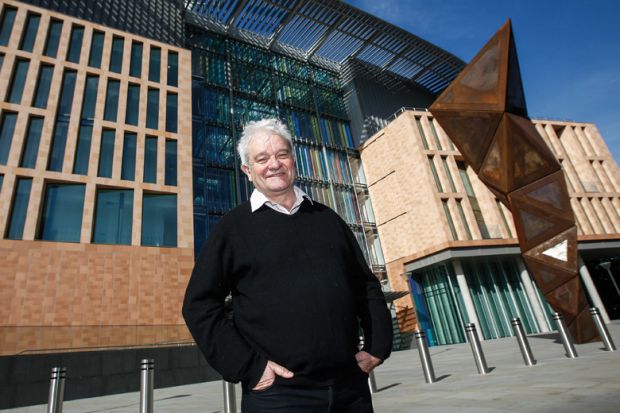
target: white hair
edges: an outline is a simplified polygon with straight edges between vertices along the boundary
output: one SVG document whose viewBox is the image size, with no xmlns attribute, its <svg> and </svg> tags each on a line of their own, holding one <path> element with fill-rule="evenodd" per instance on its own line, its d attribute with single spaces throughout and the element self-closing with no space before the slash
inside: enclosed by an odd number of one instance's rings
<svg viewBox="0 0 620 413">
<path fill-rule="evenodd" d="M 237 145 L 237 150 L 241 160 L 242 165 L 248 166 L 249 158 L 249 146 L 253 138 L 257 135 L 264 133 L 277 135 L 285 139 L 288 144 L 291 151 L 291 156 L 294 156 L 294 146 L 292 137 L 286 125 L 279 120 L 274 118 L 269 119 L 264 119 L 256 121 L 252 121 L 246 124 Z"/>
</svg>

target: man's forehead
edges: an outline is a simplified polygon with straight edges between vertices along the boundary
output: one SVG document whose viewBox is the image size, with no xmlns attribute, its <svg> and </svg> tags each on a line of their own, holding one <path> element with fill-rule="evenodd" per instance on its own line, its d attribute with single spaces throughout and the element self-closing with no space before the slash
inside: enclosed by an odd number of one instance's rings
<svg viewBox="0 0 620 413">
<path fill-rule="evenodd" d="M 261 133 L 254 136 L 250 144 L 250 150 L 253 154 L 257 155 L 268 151 L 275 148 L 277 151 L 286 150 L 290 150 L 289 144 L 286 139 L 276 134 Z"/>
</svg>

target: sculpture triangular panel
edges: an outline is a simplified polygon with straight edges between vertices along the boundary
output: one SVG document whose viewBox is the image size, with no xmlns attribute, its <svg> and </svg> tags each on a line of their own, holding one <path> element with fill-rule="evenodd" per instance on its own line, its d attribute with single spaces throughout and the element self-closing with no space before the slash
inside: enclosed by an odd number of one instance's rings
<svg viewBox="0 0 620 413">
<path fill-rule="evenodd" d="M 557 268 L 550 267 L 536 260 L 531 260 L 529 257 L 525 256 L 523 258 L 529 270 L 533 275 L 537 285 L 543 294 L 546 294 L 556 288 L 565 283 L 575 276 L 573 272 L 567 272 Z"/>
<path fill-rule="evenodd" d="M 524 91 L 522 83 L 516 47 L 512 30 L 510 30 L 508 73 L 505 111 L 517 115 L 524 117 L 528 117 Z"/>
<path fill-rule="evenodd" d="M 567 323 L 569 323 L 578 315 L 580 311 L 587 303 L 587 301 L 581 289 L 578 276 L 575 276 L 559 287 L 546 294 L 545 297 L 551 306 L 563 314 Z"/>
<path fill-rule="evenodd" d="M 577 231 L 576 226 L 572 226 L 571 228 L 532 248 L 524 253 L 524 257 L 528 257 L 530 261 L 534 260 L 545 264 L 548 266 L 558 268 L 567 272 L 576 273 L 578 269 L 577 266 L 578 262 L 577 249 Z"/>
<path fill-rule="evenodd" d="M 508 185 L 508 170 L 507 147 L 507 137 L 504 132 L 503 121 L 500 121 L 500 124 L 484 158 L 478 174 L 479 179 L 487 185 L 496 189 L 501 193 L 507 193 Z"/>
<path fill-rule="evenodd" d="M 566 186 L 566 182 L 562 171 L 558 171 L 541 179 L 512 192 L 510 195 L 511 199 L 519 199 L 522 203 L 527 203 L 541 209 L 547 210 L 556 215 L 559 215 L 568 220 L 574 220 L 574 216 Z"/>
<path fill-rule="evenodd" d="M 575 341 L 579 343 L 585 343 L 595 341 L 600 341 L 600 337 L 589 310 L 588 306 L 586 305 L 572 322 L 567 324 L 569 332 Z"/>
</svg>

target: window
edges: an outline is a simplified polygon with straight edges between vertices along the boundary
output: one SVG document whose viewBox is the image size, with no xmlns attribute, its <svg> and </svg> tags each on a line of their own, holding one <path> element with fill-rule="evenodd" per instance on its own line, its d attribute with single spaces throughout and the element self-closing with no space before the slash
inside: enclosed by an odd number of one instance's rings
<svg viewBox="0 0 620 413">
<path fill-rule="evenodd" d="M 433 156 L 429 156 L 428 158 L 428 162 L 435 182 L 438 190 L 439 192 L 443 192 L 443 190 L 437 171 L 433 160 Z"/>
<path fill-rule="evenodd" d="M 113 36 L 112 46 L 109 70 L 117 73 L 121 73 L 122 67 L 123 53 L 124 43 L 124 39 L 121 37 Z"/>
<path fill-rule="evenodd" d="M 147 111 L 146 126 L 147 128 L 156 129 L 158 128 L 159 110 L 159 90 L 149 88 L 147 96 Z"/>
<path fill-rule="evenodd" d="M 167 93 L 166 110 L 166 131 L 171 132 L 177 132 L 178 116 L 178 112 L 177 114 L 178 109 L 177 105 L 178 98 L 177 94 L 171 93 Z"/>
<path fill-rule="evenodd" d="M 442 150 L 442 148 L 436 129 L 434 125 L 433 119 L 429 118 L 428 119 L 429 123 L 432 134 L 436 145 L 436 149 L 441 150 Z"/>
<path fill-rule="evenodd" d="M 72 107 L 76 76 L 76 72 L 72 70 L 66 70 L 63 76 L 61 91 L 57 112 L 57 115 L 52 140 L 49 160 L 48 163 L 48 170 L 53 171 L 62 171 L 63 162 L 70 116 Z"/>
<path fill-rule="evenodd" d="M 99 77 L 95 75 L 87 75 L 83 100 L 81 118 L 84 120 L 93 120 L 95 115 Z"/>
<path fill-rule="evenodd" d="M 15 193 L 9 217 L 6 238 L 11 239 L 22 239 L 29 201 L 32 183 L 32 178 L 16 178 Z"/>
<path fill-rule="evenodd" d="M 4 176 L 5 175 L 0 174 L 0 192 L 1 194 L 3 182 Z"/>
<path fill-rule="evenodd" d="M 131 245 L 133 214 L 133 190 L 117 189 L 98 189 L 96 196 L 96 204 L 94 228 L 92 243 Z"/>
<path fill-rule="evenodd" d="M 127 96 L 127 100 L 125 122 L 127 124 L 134 125 L 138 125 L 139 108 L 140 94 L 140 84 L 129 84 L 128 89 Z"/>
<path fill-rule="evenodd" d="M 151 46 L 150 53 L 148 81 L 159 82 L 160 80 L 161 53 L 161 49 L 158 47 Z"/>
<path fill-rule="evenodd" d="M 74 174 L 87 175 L 88 173 L 89 159 L 91 142 L 92 138 L 92 133 L 93 127 L 90 125 L 81 125 L 79 129 L 78 136 L 78 141 L 76 147 L 76 151 L 73 172 Z"/>
<path fill-rule="evenodd" d="M 445 215 L 447 220 L 451 235 L 453 240 L 458 240 L 458 235 L 453 221 L 451 215 L 449 208 L 448 201 L 449 200 L 445 199 L 441 201 L 443 202 L 442 203 Z"/>
<path fill-rule="evenodd" d="M 173 247 L 177 247 L 177 198 L 175 194 L 166 194 L 144 193 L 143 198 L 142 223 L 142 240 L 141 245 L 146 246 Z"/>
<path fill-rule="evenodd" d="M 158 141 L 157 137 L 151 136 L 147 136 L 145 140 L 144 174 L 143 181 L 147 183 L 156 183 L 157 167 L 157 147 Z"/>
<path fill-rule="evenodd" d="M 167 81 L 168 86 L 178 86 L 178 53 L 172 51 L 168 53 L 168 60 Z"/>
<path fill-rule="evenodd" d="M 39 25 L 40 19 L 40 15 L 32 13 L 28 13 L 26 20 L 25 28 L 21 40 L 20 49 L 28 52 L 32 52 L 35 43 Z"/>
<path fill-rule="evenodd" d="M 141 77 L 142 62 L 143 48 L 143 44 L 139 42 L 133 41 L 131 48 L 131 53 L 130 64 L 129 75 L 135 77 Z"/>
<path fill-rule="evenodd" d="M 40 230 L 38 239 L 51 241 L 74 242 L 80 241 L 85 189 L 85 184 L 73 184 L 47 183 L 45 190 L 45 197 L 41 217 Z"/>
<path fill-rule="evenodd" d="M 56 57 L 57 52 L 60 39 L 61 35 L 63 22 L 60 20 L 52 19 L 50 22 L 47 35 L 47 38 L 44 50 L 44 55 L 50 57 Z"/>
<path fill-rule="evenodd" d="M 3 65 L 4 59 L 4 54 L 2 53 L 0 53 L 0 71 Z"/>
<path fill-rule="evenodd" d="M 89 61 L 89 66 L 96 68 L 100 68 L 101 64 L 104 41 L 105 35 L 102 31 L 94 31 L 92 36 L 90 52 Z"/>
<path fill-rule="evenodd" d="M 511 239 L 513 235 L 509 225 L 501 203 L 498 199 L 495 199 L 496 205 L 497 207 L 505 229 Z"/>
<path fill-rule="evenodd" d="M 467 167 L 465 163 L 461 161 L 457 161 L 457 167 L 463 184 L 475 218 L 480 232 L 483 239 L 489 239 L 490 235 L 484 219 L 483 215 L 467 173 Z"/>
<path fill-rule="evenodd" d="M 69 123 L 62 121 L 57 121 L 54 130 L 52 138 L 52 145 L 47 170 L 61 172 L 62 169 Z"/>
<path fill-rule="evenodd" d="M 165 185 L 177 186 L 177 140 L 166 140 L 165 170 Z"/>
<path fill-rule="evenodd" d="M 428 149 L 429 149 L 428 143 L 425 136 L 422 124 L 421 123 L 421 118 L 419 117 L 415 117 L 416 123 L 422 140 L 423 148 L 427 150 Z"/>
<path fill-rule="evenodd" d="M 456 190 L 454 182 L 452 176 L 450 172 L 449 167 L 447 160 L 447 157 L 443 156 L 441 158 L 444 169 L 446 174 L 448 178 L 449 184 L 452 192 L 456 192 Z"/>
<path fill-rule="evenodd" d="M 457 208 L 459 212 L 460 217 L 464 227 L 466 234 L 468 240 L 472 240 L 472 235 L 466 218 L 462 204 L 462 200 L 461 199 L 457 199 L 456 204 L 457 204 Z"/>
<path fill-rule="evenodd" d="M 136 145 L 136 133 L 125 133 L 123 145 L 122 163 L 121 174 L 121 179 L 125 180 L 129 180 L 133 181 L 135 178 Z"/>
<path fill-rule="evenodd" d="M 17 9 L 4 5 L 2 15 L 0 18 L 0 45 L 4 46 L 8 45 L 17 11 Z"/>
<path fill-rule="evenodd" d="M 29 65 L 29 61 L 24 59 L 17 59 L 15 64 L 8 95 L 7 101 L 11 103 L 20 104 L 28 71 Z"/>
<path fill-rule="evenodd" d="M 52 79 L 54 67 L 50 65 L 42 64 L 40 68 L 39 73 L 37 84 L 35 90 L 32 106 L 43 109 L 47 108 L 47 103 L 49 95 L 50 87 Z"/>
<path fill-rule="evenodd" d="M 104 120 L 115 122 L 117 119 L 118 105 L 119 95 L 120 81 L 113 79 L 108 80 L 106 95 L 106 100 L 104 112 Z"/>
<path fill-rule="evenodd" d="M 57 116 L 70 116 L 73 102 L 73 97 L 77 72 L 72 70 L 66 70 L 63 76 L 62 87 L 57 112 Z"/>
<path fill-rule="evenodd" d="M 82 46 L 84 27 L 77 25 L 73 25 L 72 31 L 69 44 L 69 48 L 66 59 L 71 62 L 75 63 L 79 63 Z"/>
<path fill-rule="evenodd" d="M 31 168 L 35 168 L 36 164 L 42 130 L 43 126 L 44 118 L 40 117 L 31 116 L 29 122 L 24 144 L 24 149 L 22 152 L 20 163 L 20 167 Z"/>
<path fill-rule="evenodd" d="M 7 163 L 11 145 L 16 122 L 17 118 L 17 114 L 12 112 L 3 112 L 0 121 L 0 165 L 6 165 Z"/>
<path fill-rule="evenodd" d="M 108 129 L 104 129 L 102 133 L 100 145 L 100 154 L 99 161 L 98 176 L 103 177 L 111 178 L 112 174 L 114 151 L 115 135 L 115 131 Z"/>
</svg>

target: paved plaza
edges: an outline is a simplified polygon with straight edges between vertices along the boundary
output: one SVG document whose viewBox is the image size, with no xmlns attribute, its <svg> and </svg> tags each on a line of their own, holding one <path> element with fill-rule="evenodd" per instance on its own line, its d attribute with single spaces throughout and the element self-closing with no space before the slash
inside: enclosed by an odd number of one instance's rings
<svg viewBox="0 0 620 413">
<path fill-rule="evenodd" d="M 399 351 L 376 370 L 377 392 L 373 396 L 376 413 L 440 413 L 457 411 L 461 413 L 488 412 L 620 412 L 620 351 L 612 352 L 604 351 L 602 342 L 576 345 L 578 359 L 568 359 L 556 334 L 530 336 L 529 342 L 537 362 L 535 366 L 525 367 L 515 337 L 481 342 L 487 362 L 492 371 L 486 375 L 478 375 L 469 344 L 450 345 L 431 348 L 430 352 L 438 381 L 432 384 L 425 383 L 417 350 Z M 155 412 L 210 413 L 223 412 L 222 383 L 218 381 L 155 390 Z M 63 413 L 139 412 L 139 392 L 64 402 Z M 16 413 L 45 412 L 45 405 L 3 410 Z M 620 321 L 607 325 L 617 347 L 620 342 Z"/>
</svg>

